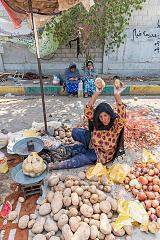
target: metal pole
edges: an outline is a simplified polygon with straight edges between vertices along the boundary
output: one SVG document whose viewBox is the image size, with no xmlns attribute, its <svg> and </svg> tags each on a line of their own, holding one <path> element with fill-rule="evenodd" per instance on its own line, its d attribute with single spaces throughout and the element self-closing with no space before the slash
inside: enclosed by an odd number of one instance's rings
<svg viewBox="0 0 160 240">
<path fill-rule="evenodd" d="M 41 95 L 42 101 L 43 115 L 44 119 L 45 133 L 47 133 L 47 124 L 46 111 L 45 106 L 44 91 L 42 75 L 41 63 L 40 56 L 39 47 L 38 36 L 36 26 L 34 19 L 32 5 L 32 0 L 28 0 L 29 10 L 29 11 L 31 14 L 32 29 L 35 37 L 35 41 L 37 57 L 38 68 L 40 81 Z"/>
</svg>

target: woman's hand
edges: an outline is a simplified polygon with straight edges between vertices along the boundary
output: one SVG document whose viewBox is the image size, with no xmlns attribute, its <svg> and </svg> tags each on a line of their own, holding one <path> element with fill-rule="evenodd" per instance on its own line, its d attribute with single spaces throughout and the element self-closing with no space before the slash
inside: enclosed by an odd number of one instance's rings
<svg viewBox="0 0 160 240">
<path fill-rule="evenodd" d="M 122 104 L 121 95 L 122 92 L 124 91 L 125 87 L 123 83 L 118 79 L 116 79 L 114 83 L 114 96 L 117 104 Z"/>
<path fill-rule="evenodd" d="M 105 82 L 100 78 L 99 77 L 95 79 L 96 92 L 101 93 L 102 93 L 103 90 L 105 86 Z"/>
<path fill-rule="evenodd" d="M 115 79 L 114 86 L 114 95 L 119 95 L 123 92 L 125 88 L 124 83 L 117 79 L 116 81 Z"/>
</svg>

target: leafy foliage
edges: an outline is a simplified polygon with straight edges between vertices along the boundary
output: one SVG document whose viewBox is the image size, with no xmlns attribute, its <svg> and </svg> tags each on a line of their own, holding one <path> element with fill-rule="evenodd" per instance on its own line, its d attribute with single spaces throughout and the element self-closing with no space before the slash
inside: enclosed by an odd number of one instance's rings
<svg viewBox="0 0 160 240">
<path fill-rule="evenodd" d="M 98 46 L 101 44 L 105 45 L 106 49 L 105 50 L 107 55 L 108 50 L 113 50 L 119 47 L 121 43 L 123 43 L 125 36 L 124 31 L 126 27 L 129 23 L 130 18 L 134 9 L 137 10 L 142 8 L 143 4 L 146 0 L 95 0 L 95 4 L 88 13 L 81 4 L 75 6 L 68 11 L 61 13 L 63 14 L 52 19 L 50 23 L 46 25 L 46 29 L 45 30 L 53 33 L 54 38 L 58 39 L 60 46 L 77 36 L 79 30 L 80 31 L 82 40 L 82 48 L 85 54 L 87 60 L 90 56 L 90 49 L 93 45 Z"/>
</svg>

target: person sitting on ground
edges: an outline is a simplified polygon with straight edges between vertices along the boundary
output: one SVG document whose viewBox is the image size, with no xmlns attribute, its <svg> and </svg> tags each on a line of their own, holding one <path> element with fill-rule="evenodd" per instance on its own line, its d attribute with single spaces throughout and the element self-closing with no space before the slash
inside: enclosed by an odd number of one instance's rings
<svg viewBox="0 0 160 240">
<path fill-rule="evenodd" d="M 95 81 L 96 75 L 96 71 L 93 64 L 93 61 L 89 60 L 88 60 L 86 64 L 85 72 L 84 75 L 83 79 L 84 87 L 84 97 L 92 96 L 96 89 L 94 81 Z"/>
<path fill-rule="evenodd" d="M 75 63 L 71 63 L 67 69 L 66 68 L 65 75 L 65 83 L 67 91 L 68 96 L 69 95 L 73 95 L 74 96 L 78 94 L 78 86 L 80 79 L 80 74 Z"/>
<path fill-rule="evenodd" d="M 102 92 L 103 88 L 99 87 L 93 95 L 89 100 L 85 108 L 85 116 L 88 120 L 89 124 L 89 130 L 80 128 L 74 128 L 72 131 L 72 136 L 75 141 L 78 141 L 82 144 L 78 146 L 82 147 L 78 153 L 66 160 L 56 164 L 52 163 L 52 169 L 59 169 L 74 168 L 81 167 L 85 165 L 94 164 L 98 161 L 104 165 L 118 157 L 124 155 L 124 128 L 126 121 L 126 108 L 121 99 L 121 93 L 124 89 L 119 82 L 115 81 L 114 93 L 114 97 L 116 101 L 117 113 L 115 113 L 110 105 L 105 102 L 100 103 L 94 110 L 94 105 L 97 99 Z"/>
</svg>

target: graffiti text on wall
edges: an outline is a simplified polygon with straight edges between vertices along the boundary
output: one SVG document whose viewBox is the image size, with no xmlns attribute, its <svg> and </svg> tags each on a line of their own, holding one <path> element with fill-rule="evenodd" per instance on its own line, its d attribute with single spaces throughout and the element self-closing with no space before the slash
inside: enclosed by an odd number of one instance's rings
<svg viewBox="0 0 160 240">
<path fill-rule="evenodd" d="M 148 39 L 160 39 L 160 34 L 159 34 L 152 32 L 148 32 L 145 30 L 143 31 L 135 29 L 133 31 L 133 40 L 137 39 L 135 38 L 146 37 Z"/>
<path fill-rule="evenodd" d="M 141 30 L 135 28 L 134 30 L 133 28 L 132 35 L 132 39 L 134 42 L 137 38 L 137 40 L 146 41 L 152 41 L 154 42 L 153 46 L 154 44 L 154 52 L 156 53 L 160 53 L 160 32 L 157 28 L 160 28 L 160 20 L 158 20 L 157 25 L 158 26 L 155 29 Z"/>
</svg>

